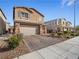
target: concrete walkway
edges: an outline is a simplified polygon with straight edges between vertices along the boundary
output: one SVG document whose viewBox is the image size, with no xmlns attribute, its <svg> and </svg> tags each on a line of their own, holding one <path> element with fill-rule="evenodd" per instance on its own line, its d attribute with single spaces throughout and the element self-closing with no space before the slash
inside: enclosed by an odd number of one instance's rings
<svg viewBox="0 0 79 59">
<path fill-rule="evenodd" d="M 35 51 L 31 53 L 20 56 L 17 58 L 13 58 L 16 59 L 79 59 L 79 37 L 75 37 L 75 38 L 70 39 L 66 41 L 53 45 L 50 46 L 39 50 Z"/>
</svg>

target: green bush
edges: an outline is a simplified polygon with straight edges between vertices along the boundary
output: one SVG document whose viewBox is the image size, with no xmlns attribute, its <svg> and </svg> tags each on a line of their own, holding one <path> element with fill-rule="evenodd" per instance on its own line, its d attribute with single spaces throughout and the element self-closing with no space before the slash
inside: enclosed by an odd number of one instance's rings
<svg viewBox="0 0 79 59">
<path fill-rule="evenodd" d="M 71 33 L 71 36 L 78 36 L 78 33 Z"/>
<path fill-rule="evenodd" d="M 64 34 L 62 32 L 58 32 L 57 35 L 59 35 L 59 36 Z"/>
<path fill-rule="evenodd" d="M 20 34 L 15 34 L 17 35 L 12 35 L 12 36 L 8 38 L 8 44 L 10 49 L 14 49 L 15 48 L 19 45 L 19 41 L 22 39 L 22 35 Z"/>
<path fill-rule="evenodd" d="M 11 35 L 13 36 L 9 37 L 8 41 L 9 40 L 8 42 L 10 50 L 11 49 L 12 49 L 16 48 L 18 44 L 19 44 L 18 39 L 16 35 Z"/>
<path fill-rule="evenodd" d="M 23 34 L 19 33 L 17 34 L 16 34 L 19 41 L 23 39 Z"/>
<path fill-rule="evenodd" d="M 70 34 L 72 32 L 70 31 L 63 31 L 64 34 Z"/>
<path fill-rule="evenodd" d="M 79 33 L 76 34 L 79 36 Z"/>
<path fill-rule="evenodd" d="M 71 36 L 66 36 L 67 39 L 71 38 L 69 37 Z"/>
<path fill-rule="evenodd" d="M 64 34 L 67 34 L 69 32 L 67 31 L 63 31 Z"/>
<path fill-rule="evenodd" d="M 69 35 L 73 36 L 76 34 L 72 33 Z"/>
<path fill-rule="evenodd" d="M 75 33 L 75 36 L 79 36 L 79 33 Z"/>
</svg>

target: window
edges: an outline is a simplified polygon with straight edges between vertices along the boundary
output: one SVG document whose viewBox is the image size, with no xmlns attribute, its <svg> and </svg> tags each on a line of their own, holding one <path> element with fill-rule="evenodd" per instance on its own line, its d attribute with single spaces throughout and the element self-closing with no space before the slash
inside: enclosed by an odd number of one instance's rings
<svg viewBox="0 0 79 59">
<path fill-rule="evenodd" d="M 22 12 L 21 11 L 22 17 L 24 17 L 28 18 L 28 13 Z"/>
<path fill-rule="evenodd" d="M 28 13 L 24 12 L 18 12 L 18 17 L 21 17 L 28 18 Z"/>
</svg>

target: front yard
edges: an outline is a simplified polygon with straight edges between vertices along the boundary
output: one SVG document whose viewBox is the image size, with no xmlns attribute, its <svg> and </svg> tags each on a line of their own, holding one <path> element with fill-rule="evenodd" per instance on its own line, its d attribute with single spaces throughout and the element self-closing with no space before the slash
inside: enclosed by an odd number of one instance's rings
<svg viewBox="0 0 79 59">
<path fill-rule="evenodd" d="M 29 53 L 43 48 L 56 44 L 66 40 L 70 38 L 68 36 L 68 38 L 63 36 L 68 35 L 67 36 L 71 35 L 66 32 L 64 32 L 64 35 L 60 32 L 59 31 L 58 36 L 54 36 L 52 33 L 51 36 L 39 35 L 25 36 L 21 41 L 18 41 L 16 37 L 10 37 L 9 40 L 10 46 L 6 40 L 0 40 L 0 59 L 9 59 L 20 56 L 21 55 Z M 19 45 L 15 45 L 18 43 L 19 42 Z M 22 38 L 17 38 L 20 39 Z M 75 36 L 77 36 L 76 34 Z"/>
<path fill-rule="evenodd" d="M 11 58 L 18 57 L 20 55 L 26 54 L 36 50 L 35 51 L 41 49 L 41 48 L 45 48 L 46 47 L 61 42 L 61 41 L 64 41 L 64 39 L 61 38 L 52 38 L 53 37 L 41 36 L 41 35 L 26 36 L 23 38 L 23 40 L 20 41 L 19 44 L 16 48 L 15 46 L 14 43 L 12 43 L 11 47 L 8 47 L 8 42 L 6 40 L 0 40 L 2 42 L 0 43 L 1 45 L 0 45 L 0 59 L 11 59 Z M 14 39 L 17 39 L 15 37 L 11 38 L 12 39 L 10 42 L 12 42 L 13 41 L 14 42 L 15 40 Z M 15 48 L 13 48 L 14 46 Z M 9 38 L 10 39 L 10 38 Z M 12 49 L 11 48 L 12 48 Z"/>
</svg>

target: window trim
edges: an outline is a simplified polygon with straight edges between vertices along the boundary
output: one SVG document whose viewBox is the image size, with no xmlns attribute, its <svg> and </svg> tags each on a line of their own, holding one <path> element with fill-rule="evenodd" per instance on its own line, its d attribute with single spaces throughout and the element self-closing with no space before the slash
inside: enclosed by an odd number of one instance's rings
<svg viewBox="0 0 79 59">
<path fill-rule="evenodd" d="M 20 12 L 22 11 L 18 12 L 18 17 L 23 18 L 29 18 L 29 14 L 26 12 Z"/>
</svg>

